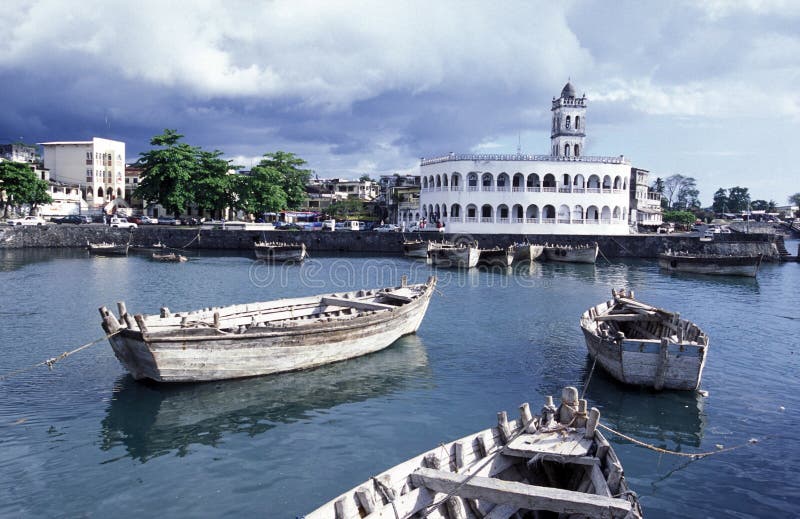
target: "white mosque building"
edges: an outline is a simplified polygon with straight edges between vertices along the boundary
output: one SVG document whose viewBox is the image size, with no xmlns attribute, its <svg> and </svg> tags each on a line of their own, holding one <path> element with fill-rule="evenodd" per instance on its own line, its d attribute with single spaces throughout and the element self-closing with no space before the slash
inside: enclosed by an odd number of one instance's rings
<svg viewBox="0 0 800 519">
<path fill-rule="evenodd" d="M 631 165 L 623 156 L 609 157 L 584 155 L 587 97 L 577 97 L 573 85 L 568 82 L 562 90 L 560 97 L 552 101 L 551 151 L 549 155 L 508 154 L 502 155 L 449 154 L 441 157 L 422 159 L 420 167 L 421 186 L 419 211 L 404 210 L 399 216 L 400 222 L 409 225 L 424 218 L 431 224 L 441 222 L 449 233 L 470 233 L 608 235 L 629 234 L 628 212 Z"/>
</svg>

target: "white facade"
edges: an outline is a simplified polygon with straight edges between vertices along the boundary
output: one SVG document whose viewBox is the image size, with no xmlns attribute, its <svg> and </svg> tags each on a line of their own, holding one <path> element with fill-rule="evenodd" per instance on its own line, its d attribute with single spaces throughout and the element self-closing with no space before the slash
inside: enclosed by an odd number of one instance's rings
<svg viewBox="0 0 800 519">
<path fill-rule="evenodd" d="M 662 224 L 661 195 L 651 190 L 648 183 L 649 171 L 632 167 L 631 178 L 631 223 L 647 227 L 657 227 Z"/>
<path fill-rule="evenodd" d="M 441 157 L 421 160 L 421 185 L 419 214 L 401 210 L 398 222 L 412 223 L 424 217 L 430 222 L 442 221 L 449 233 L 475 233 L 605 235 L 621 235 L 630 233 L 628 225 L 630 162 L 623 157 L 601 157 L 583 156 L 586 98 L 575 98 L 572 86 L 568 83 L 562 91 L 562 97 L 553 102 L 554 121 L 553 132 L 551 136 L 551 155 L 467 155 L 451 154 Z M 567 116 L 571 122 L 567 129 Z"/>
<path fill-rule="evenodd" d="M 40 143 L 43 148 L 43 157 L 45 168 L 49 169 L 51 178 L 58 182 L 78 185 L 89 207 L 95 209 L 104 207 L 113 200 L 124 199 L 125 189 L 125 143 L 101 138 L 94 138 L 90 141 L 69 141 Z"/>
</svg>

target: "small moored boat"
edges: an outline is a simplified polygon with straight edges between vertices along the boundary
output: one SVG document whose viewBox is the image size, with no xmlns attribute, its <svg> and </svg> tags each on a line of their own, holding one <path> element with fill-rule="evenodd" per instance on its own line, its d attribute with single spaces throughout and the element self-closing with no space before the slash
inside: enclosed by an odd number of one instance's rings
<svg viewBox="0 0 800 519">
<path fill-rule="evenodd" d="M 597 242 L 591 244 L 572 246 L 574 245 L 545 245 L 544 250 L 545 257 L 549 261 L 579 263 L 595 264 L 599 249 Z"/>
<path fill-rule="evenodd" d="M 135 379 L 146 378 L 161 382 L 184 382 L 218 380 L 262 375 L 310 368 L 363 355 L 384 349 L 402 336 L 416 332 L 425 314 L 437 280 L 431 276 L 425 284 L 407 285 L 404 277 L 400 286 L 237 305 L 174 313 L 163 307 L 159 315 L 130 315 L 123 302 L 118 303 L 119 319 L 106 308 L 101 306 L 102 326 L 108 335 L 114 353 Z"/>
<path fill-rule="evenodd" d="M 475 245 L 453 244 L 446 244 L 438 243 L 428 249 L 428 257 L 434 266 L 449 268 L 472 268 L 477 265 L 480 255 L 480 249 Z"/>
<path fill-rule="evenodd" d="M 153 252 L 152 255 L 152 260 L 160 262 L 172 262 L 179 263 L 188 261 L 188 257 L 175 253 L 157 253 Z"/>
<path fill-rule="evenodd" d="M 304 519 L 359 519 L 363 517 L 409 518 L 426 517 L 470 519 L 524 517 L 597 517 L 641 519 L 642 511 L 635 493 L 628 487 L 620 460 L 609 443 L 597 429 L 600 413 L 595 407 L 588 414 L 586 401 L 578 399 L 577 389 L 570 387 L 563 389 L 561 406 L 555 408 L 552 397 L 547 397 L 541 416 L 533 417 L 527 403 L 520 406 L 520 419 L 509 421 L 506 412 L 498 413 L 498 425 L 436 447 L 369 479 L 306 515 Z"/>
<path fill-rule="evenodd" d="M 426 240 L 416 239 L 418 240 L 404 240 L 403 245 L 403 252 L 406 257 L 426 258 L 429 246 L 429 242 Z"/>
<path fill-rule="evenodd" d="M 254 244 L 254 248 L 257 259 L 271 261 L 303 261 L 307 254 L 305 243 L 262 242 L 258 242 Z"/>
<path fill-rule="evenodd" d="M 680 318 L 679 314 L 651 306 L 635 300 L 632 292 L 612 290 L 613 299 L 588 309 L 581 317 L 580 324 L 590 356 L 604 369 L 616 379 L 624 383 L 652 387 L 657 390 L 666 389 L 693 390 L 698 388 L 706 358 L 709 340 L 705 333 L 693 322 Z"/>
<path fill-rule="evenodd" d="M 491 249 L 481 249 L 480 252 L 478 262 L 479 265 L 493 266 L 506 267 L 510 267 L 514 260 L 515 252 L 515 248 L 513 245 L 505 248 L 495 247 Z"/>
<path fill-rule="evenodd" d="M 99 243 L 95 243 L 87 242 L 87 247 L 90 254 L 110 256 L 127 256 L 129 248 L 129 244 L 120 244 L 103 242 Z"/>
<path fill-rule="evenodd" d="M 544 249 L 544 245 L 539 245 L 527 243 L 516 243 L 515 245 L 514 262 L 523 261 L 531 261 L 535 260 L 541 256 Z"/>
<path fill-rule="evenodd" d="M 758 270 L 763 258 L 762 254 L 746 256 L 703 254 L 687 254 L 668 252 L 659 255 L 658 262 L 660 268 L 670 271 L 704 274 L 756 277 Z"/>
</svg>

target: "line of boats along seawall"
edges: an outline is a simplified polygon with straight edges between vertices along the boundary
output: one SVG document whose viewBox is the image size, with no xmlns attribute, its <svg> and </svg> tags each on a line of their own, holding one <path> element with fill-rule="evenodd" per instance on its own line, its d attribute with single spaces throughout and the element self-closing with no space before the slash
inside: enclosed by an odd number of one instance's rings
<svg viewBox="0 0 800 519">
<path fill-rule="evenodd" d="M 311 518 L 410 517 L 537 517 L 549 513 L 575 517 L 643 517 L 636 493 L 627 484 L 621 462 L 597 428 L 601 414 L 569 387 L 564 389 L 559 407 L 548 397 L 539 415 L 534 416 L 527 404 L 521 406 L 519 420 L 509 420 L 505 412 L 498 413 L 498 425 L 427 451 L 338 496 L 306 516 Z M 435 276 L 423 283 L 410 286 L 405 279 L 397 286 L 177 312 L 164 308 L 154 315 L 131 314 L 124 303 L 117 303 L 117 316 L 105 307 L 100 308 L 102 324 L 116 357 L 135 378 L 161 382 L 195 382 L 230 379 L 307 369 L 357 357 L 389 347 L 400 337 L 417 331 L 435 292 Z M 709 338 L 697 325 L 675 313 L 636 300 L 632 292 L 614 290 L 611 299 L 589 307 L 578 320 L 592 361 L 621 383 L 667 390 L 694 390 L 699 387 L 708 351 Z M 569 246 L 524 243 L 481 249 L 474 244 L 404 240 L 404 250 L 408 256 L 429 259 L 435 266 L 471 268 L 472 262 L 507 266 L 516 261 L 550 260 L 594 263 L 600 251 L 597 243 Z M 255 254 L 266 262 L 301 261 L 307 256 L 304 243 L 259 241 L 252 246 Z"/>
</svg>

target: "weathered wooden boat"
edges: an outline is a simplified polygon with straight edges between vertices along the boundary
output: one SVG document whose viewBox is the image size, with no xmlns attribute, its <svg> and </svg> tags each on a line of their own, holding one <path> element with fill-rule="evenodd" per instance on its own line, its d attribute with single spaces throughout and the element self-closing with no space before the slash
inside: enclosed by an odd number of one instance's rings
<svg viewBox="0 0 800 519">
<path fill-rule="evenodd" d="M 254 248 L 257 259 L 269 261 L 303 261 L 307 254 L 305 243 L 262 242 L 258 242 L 254 244 Z"/>
<path fill-rule="evenodd" d="M 188 257 L 175 253 L 158 253 L 154 252 L 152 255 L 152 260 L 160 262 L 168 262 L 179 263 L 188 261 Z"/>
<path fill-rule="evenodd" d="M 449 268 L 472 268 L 477 265 L 480 255 L 480 249 L 475 245 L 467 245 L 463 244 L 449 245 L 437 244 L 437 246 L 431 247 L 428 252 L 428 257 L 434 266 Z"/>
<path fill-rule="evenodd" d="M 403 245 L 403 254 L 408 257 L 423 258 L 427 258 L 427 254 L 429 246 L 429 242 L 426 240 L 416 239 L 418 240 L 404 240 Z"/>
<path fill-rule="evenodd" d="M 590 356 L 606 371 L 622 383 L 652 387 L 657 390 L 666 389 L 693 390 L 699 387 L 706 358 L 709 340 L 707 336 L 696 324 L 681 318 L 679 314 L 651 306 L 635 300 L 633 292 L 618 291 L 612 290 L 613 299 L 588 309 L 581 317 L 580 324 Z"/>
<path fill-rule="evenodd" d="M 480 265 L 506 267 L 510 267 L 514 260 L 515 252 L 515 248 L 513 245 L 505 248 L 497 247 L 490 249 L 480 249 L 478 263 Z"/>
<path fill-rule="evenodd" d="M 544 245 L 539 245 L 527 243 L 516 243 L 515 245 L 514 261 L 531 261 L 535 260 L 541 256 L 544 249 Z"/>
<path fill-rule="evenodd" d="M 670 271 L 705 274 L 755 277 L 763 258 L 762 254 L 746 256 L 734 256 L 707 254 L 688 254 L 668 252 L 659 255 L 658 262 L 660 268 Z"/>
<path fill-rule="evenodd" d="M 425 314 L 437 280 L 431 276 L 425 284 L 407 285 L 404 277 L 401 286 L 203 309 L 195 311 L 173 313 L 163 307 L 159 315 L 130 315 L 123 301 L 118 303 L 119 320 L 105 307 L 101 307 L 102 326 L 108 335 L 114 353 L 135 379 L 146 378 L 161 382 L 183 382 L 227 379 L 262 375 L 310 368 L 375 352 L 387 347 L 400 337 L 416 332 Z"/>
<path fill-rule="evenodd" d="M 509 421 L 505 411 L 499 413 L 497 426 L 436 447 L 369 479 L 361 485 L 344 493 L 307 515 L 304 519 L 416 518 L 449 519 L 569 517 L 641 518 L 642 512 L 637 496 L 628 486 L 621 463 L 613 449 L 597 428 L 600 412 L 594 407 L 588 414 L 586 401 L 578 399 L 577 389 L 570 387 L 563 389 L 561 406 L 555 408 L 552 397 L 547 397 L 541 416 L 533 417 L 527 403 L 520 406 L 520 419 Z"/>
<path fill-rule="evenodd" d="M 103 242 L 99 243 L 95 243 L 87 242 L 87 247 L 90 254 L 110 256 L 127 256 L 129 248 L 129 244 L 120 244 Z"/>
<path fill-rule="evenodd" d="M 545 257 L 549 261 L 595 264 L 599 249 L 597 242 L 591 244 L 572 246 L 574 245 L 545 245 L 544 250 Z"/>
</svg>

